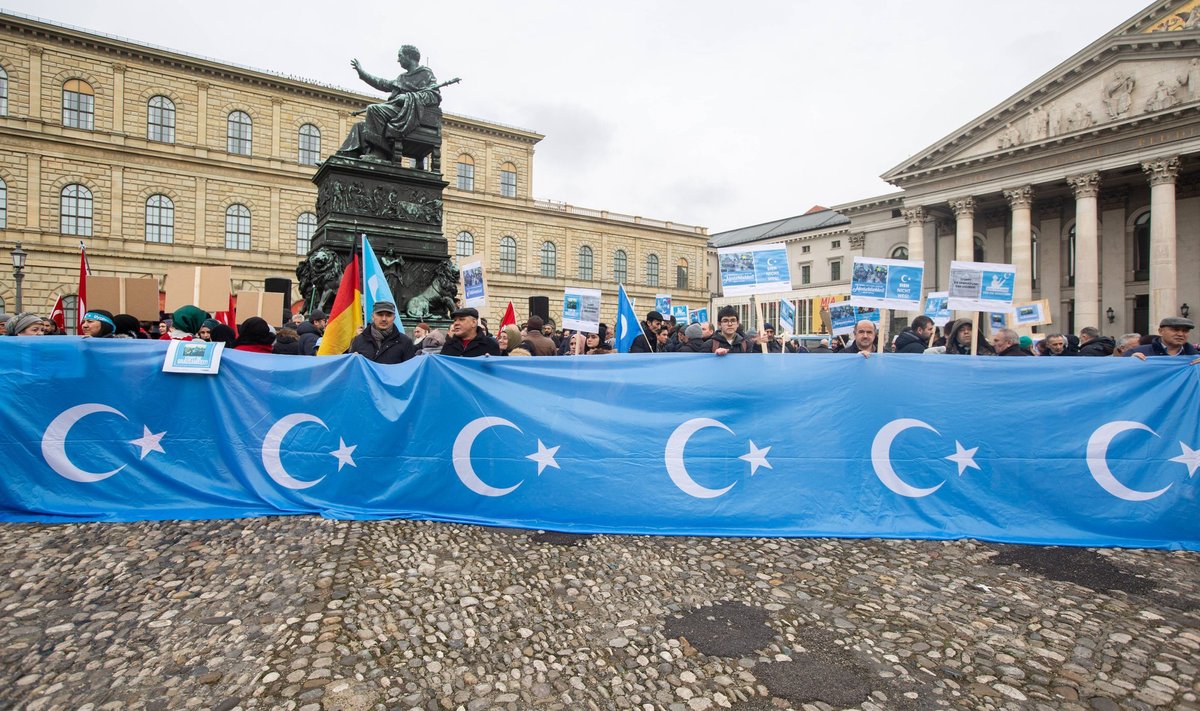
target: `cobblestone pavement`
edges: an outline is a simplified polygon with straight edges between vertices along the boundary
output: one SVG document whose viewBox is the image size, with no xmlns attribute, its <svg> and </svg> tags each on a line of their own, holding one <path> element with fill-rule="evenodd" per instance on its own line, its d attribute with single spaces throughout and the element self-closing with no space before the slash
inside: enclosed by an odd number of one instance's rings
<svg viewBox="0 0 1200 711">
<path fill-rule="evenodd" d="M 772 709 L 1200 709 L 1200 554 L 1179 552 L 1041 548 L 958 542 L 806 539 L 722 539 L 571 535 L 405 521 L 345 522 L 306 516 L 228 521 L 0 526 L 0 707 L 30 709 L 268 709 L 331 710 L 636 709 L 766 711 Z"/>
</svg>

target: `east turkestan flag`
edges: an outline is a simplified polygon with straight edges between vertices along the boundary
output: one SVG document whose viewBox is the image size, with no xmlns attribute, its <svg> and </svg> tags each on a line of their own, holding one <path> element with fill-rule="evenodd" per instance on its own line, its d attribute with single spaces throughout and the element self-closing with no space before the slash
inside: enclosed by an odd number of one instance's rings
<svg viewBox="0 0 1200 711">
<path fill-rule="evenodd" d="M 369 322 L 373 314 L 374 304 L 379 301 L 391 302 L 399 307 L 386 280 L 383 270 L 371 247 L 365 233 L 362 237 L 362 250 L 363 256 L 362 267 L 363 285 L 362 292 L 363 314 L 363 323 Z M 394 326 L 403 333 L 404 329 L 398 312 Z"/>
<path fill-rule="evenodd" d="M 640 323 L 633 306 L 626 293 L 623 285 L 619 285 L 617 322 L 615 332 L 615 347 L 619 353 L 628 353 L 635 340 L 644 335 Z"/>
</svg>

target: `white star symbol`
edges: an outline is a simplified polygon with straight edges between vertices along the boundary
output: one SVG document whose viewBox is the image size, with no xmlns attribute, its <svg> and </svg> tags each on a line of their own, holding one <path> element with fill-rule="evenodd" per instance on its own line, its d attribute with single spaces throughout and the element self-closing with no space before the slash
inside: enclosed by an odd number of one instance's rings
<svg viewBox="0 0 1200 711">
<path fill-rule="evenodd" d="M 965 449 L 960 442 L 956 440 L 956 452 L 944 458 L 954 462 L 958 465 L 958 474 L 961 476 L 967 468 L 981 469 L 979 465 L 975 463 L 974 457 L 979 447 Z"/>
<path fill-rule="evenodd" d="M 767 461 L 766 457 L 772 447 L 758 448 L 752 440 L 748 440 L 750 451 L 746 454 L 738 458 L 745 461 L 751 465 L 750 475 L 753 476 L 759 467 L 764 467 L 768 469 L 773 469 L 772 465 Z"/>
<path fill-rule="evenodd" d="M 540 476 L 546 467 L 561 468 L 555 460 L 555 456 L 560 446 L 555 446 L 548 449 L 540 439 L 537 442 L 538 452 L 526 456 L 526 458 L 538 463 L 537 475 Z"/>
<path fill-rule="evenodd" d="M 1173 462 L 1177 462 L 1187 465 L 1189 478 L 1193 477 L 1200 464 L 1200 449 L 1193 449 L 1182 442 L 1180 442 L 1183 454 L 1168 460 Z"/>
<path fill-rule="evenodd" d="M 329 453 L 338 460 L 338 471 L 340 472 L 345 465 L 357 467 L 352 455 L 358 445 L 347 446 L 343 438 L 339 437 L 339 448 Z"/>
<path fill-rule="evenodd" d="M 151 451 L 166 453 L 159 442 L 166 433 L 165 431 L 155 434 L 151 433 L 148 427 L 143 425 L 144 432 L 142 437 L 129 442 L 141 448 L 140 459 L 144 459 Z"/>
</svg>

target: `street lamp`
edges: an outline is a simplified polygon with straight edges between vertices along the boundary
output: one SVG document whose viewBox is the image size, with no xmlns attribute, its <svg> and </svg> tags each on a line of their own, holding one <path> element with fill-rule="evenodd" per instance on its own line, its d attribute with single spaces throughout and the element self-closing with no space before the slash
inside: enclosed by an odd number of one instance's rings
<svg viewBox="0 0 1200 711">
<path fill-rule="evenodd" d="M 1112 307 L 1108 307 L 1106 311 L 1106 316 L 1109 324 L 1115 323 L 1115 313 Z"/>
<path fill-rule="evenodd" d="M 1183 317 L 1187 318 L 1190 312 L 1188 304 L 1186 302 L 1181 305 L 1180 312 Z"/>
<path fill-rule="evenodd" d="M 22 303 L 22 284 L 24 276 L 23 272 L 28 254 L 21 247 L 21 243 L 17 242 L 15 246 L 11 251 L 11 255 L 16 285 L 15 305 L 17 314 L 23 312 Z"/>
</svg>

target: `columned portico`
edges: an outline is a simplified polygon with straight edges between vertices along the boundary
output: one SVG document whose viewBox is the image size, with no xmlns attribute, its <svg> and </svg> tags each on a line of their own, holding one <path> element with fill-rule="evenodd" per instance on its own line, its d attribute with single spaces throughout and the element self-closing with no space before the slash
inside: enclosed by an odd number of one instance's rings
<svg viewBox="0 0 1200 711">
<path fill-rule="evenodd" d="M 1176 256 L 1176 182 L 1179 172 L 1179 156 L 1172 156 L 1143 162 L 1142 169 L 1149 177 L 1151 188 L 1150 265 L 1150 329 L 1155 329 L 1162 318 L 1178 316 Z"/>
<path fill-rule="evenodd" d="M 1075 262 L 1075 302 L 1074 313 L 1075 329 L 1100 326 L 1098 200 L 1100 177 L 1098 172 L 1092 172 L 1067 177 L 1067 181 L 1074 193 L 1076 201 Z"/>
<path fill-rule="evenodd" d="M 1011 252 L 1012 262 L 1016 270 L 1016 276 L 1014 288 L 1014 302 L 1020 304 L 1032 301 L 1032 232 L 1031 215 L 1034 192 L 1030 184 L 1015 189 L 1002 191 L 1011 208 L 1012 241 Z"/>
<path fill-rule="evenodd" d="M 955 261 L 973 261 L 974 255 L 974 223 L 975 201 L 972 196 L 951 199 L 948 203 L 955 214 L 956 222 L 955 245 Z"/>
</svg>

